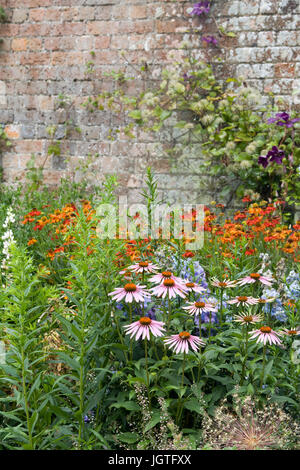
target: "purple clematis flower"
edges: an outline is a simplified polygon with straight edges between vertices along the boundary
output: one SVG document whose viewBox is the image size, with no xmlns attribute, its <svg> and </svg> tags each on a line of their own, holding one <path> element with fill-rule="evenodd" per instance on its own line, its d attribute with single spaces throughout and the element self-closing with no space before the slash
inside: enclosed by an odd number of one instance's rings
<svg viewBox="0 0 300 470">
<path fill-rule="evenodd" d="M 278 164 L 282 164 L 282 159 L 283 159 L 285 155 L 284 151 L 278 149 L 278 147 L 274 146 L 273 146 L 271 150 L 267 153 L 267 156 L 270 157 L 270 162 L 274 161 Z"/>
<path fill-rule="evenodd" d="M 194 77 L 191 75 L 186 74 L 188 73 L 184 73 L 183 76 L 184 81 L 187 81 L 192 79 Z"/>
<path fill-rule="evenodd" d="M 209 13 L 210 9 L 210 2 L 208 1 L 202 1 L 193 5 L 193 9 L 191 13 L 189 14 L 193 15 L 202 16 L 200 15 L 205 14 Z"/>
<path fill-rule="evenodd" d="M 269 151 L 268 152 L 266 156 L 260 156 L 258 159 L 258 164 L 260 164 L 265 168 L 267 167 L 270 162 L 274 162 L 278 164 L 282 164 L 282 161 L 285 156 L 285 155 L 284 151 L 280 150 L 279 150 L 277 146 L 273 146 L 271 150 Z"/>
<path fill-rule="evenodd" d="M 209 36 L 204 36 L 202 37 L 202 41 L 204 41 L 211 44 L 216 45 L 218 44 L 218 40 L 213 36 L 211 35 L 207 35 Z"/>
<path fill-rule="evenodd" d="M 277 125 L 289 128 L 293 127 L 294 123 L 300 121 L 300 118 L 298 118 L 290 119 L 290 115 L 288 113 L 284 112 L 280 113 L 277 113 L 274 118 L 270 118 L 267 122 L 270 123 L 274 123 Z"/>
<path fill-rule="evenodd" d="M 269 163 L 268 158 L 267 156 L 259 156 L 258 160 L 258 164 L 259 164 L 263 166 L 263 168 L 266 168 L 267 167 Z"/>
</svg>

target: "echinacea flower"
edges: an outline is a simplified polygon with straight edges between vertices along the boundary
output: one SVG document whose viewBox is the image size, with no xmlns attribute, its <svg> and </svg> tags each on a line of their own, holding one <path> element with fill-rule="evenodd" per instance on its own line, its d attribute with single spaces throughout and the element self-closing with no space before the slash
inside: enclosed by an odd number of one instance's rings
<svg viewBox="0 0 300 470">
<path fill-rule="evenodd" d="M 275 300 L 275 297 L 270 297 L 266 298 L 260 298 L 258 299 L 258 303 L 262 304 L 271 303 Z"/>
<path fill-rule="evenodd" d="M 152 319 L 148 317 L 141 317 L 138 321 L 134 322 L 129 325 L 124 326 L 124 329 L 127 329 L 126 334 L 130 334 L 132 339 L 135 335 L 135 339 L 138 340 L 141 336 L 143 340 L 146 338 L 150 341 L 150 332 L 156 337 L 163 336 L 163 330 L 165 330 L 164 326 L 164 322 L 157 321 Z"/>
<path fill-rule="evenodd" d="M 258 273 L 252 273 L 247 276 L 243 278 L 240 279 L 237 283 L 240 285 L 251 284 L 259 281 L 260 282 L 265 285 L 270 286 L 273 284 L 271 283 L 275 280 L 272 277 Z"/>
<path fill-rule="evenodd" d="M 211 280 L 211 284 L 216 287 L 224 288 L 228 288 L 235 287 L 237 282 L 238 281 L 230 281 L 228 280 L 220 281 L 216 278 L 214 276 Z"/>
<path fill-rule="evenodd" d="M 150 273 L 155 272 L 158 268 L 159 267 L 147 261 L 140 261 L 139 263 L 132 265 L 127 268 L 135 273 L 139 274 L 140 273 Z"/>
<path fill-rule="evenodd" d="M 180 278 L 176 276 L 170 271 L 165 271 L 156 274 L 150 278 L 149 277 L 149 281 L 158 284 L 162 284 L 164 280 L 168 279 L 172 279 L 178 283 L 180 283 L 184 284 L 185 281 Z"/>
<path fill-rule="evenodd" d="M 178 295 L 183 298 L 185 298 L 186 294 L 186 288 L 184 284 L 179 283 L 175 280 L 170 278 L 167 278 L 160 284 L 150 289 L 155 296 L 165 298 L 167 295 L 169 299 L 174 298 Z"/>
<path fill-rule="evenodd" d="M 119 303 L 123 298 L 126 302 L 131 303 L 134 301 L 133 300 L 137 302 L 144 302 L 145 297 L 150 297 L 150 295 L 145 289 L 146 286 L 143 286 L 137 285 L 133 283 L 127 283 L 124 287 L 118 288 L 117 288 L 112 292 L 107 295 L 113 296 L 112 298 L 113 300 L 117 300 Z"/>
<path fill-rule="evenodd" d="M 186 282 L 185 284 L 187 292 L 191 292 L 200 293 L 206 292 L 206 289 L 193 282 Z"/>
<path fill-rule="evenodd" d="M 182 307 L 183 309 L 188 311 L 191 315 L 195 315 L 196 316 L 200 315 L 204 312 L 214 312 L 218 311 L 214 304 L 201 301 L 196 301 L 198 302 L 188 302 L 189 306 Z"/>
<path fill-rule="evenodd" d="M 230 300 L 227 300 L 227 303 L 230 304 L 236 304 L 238 307 L 239 305 L 246 306 L 244 305 L 248 306 L 257 304 L 259 301 L 260 300 L 251 296 L 236 296 L 236 297 Z"/>
<path fill-rule="evenodd" d="M 294 336 L 300 335 L 300 330 L 298 329 L 291 329 L 291 330 L 284 328 L 286 329 L 281 330 L 280 333 L 285 335 L 293 337 Z"/>
<path fill-rule="evenodd" d="M 250 339 L 254 339 L 257 338 L 256 342 L 259 343 L 263 343 L 265 346 L 268 341 L 270 345 L 274 344 L 278 344 L 278 345 L 282 344 L 282 343 L 278 337 L 279 333 L 278 333 L 271 329 L 271 327 L 267 326 L 263 326 L 257 330 L 252 331 L 250 334 Z"/>
<path fill-rule="evenodd" d="M 170 349 L 173 349 L 176 354 L 181 353 L 188 353 L 190 346 L 194 351 L 198 351 L 199 346 L 204 346 L 205 344 L 199 337 L 191 335 L 189 332 L 184 331 L 176 335 L 172 335 L 163 342 L 168 345 Z"/>
<path fill-rule="evenodd" d="M 262 319 L 263 319 L 261 315 L 239 314 L 241 315 L 235 315 L 233 321 L 238 322 L 245 325 L 250 324 L 258 323 L 262 321 Z"/>
</svg>

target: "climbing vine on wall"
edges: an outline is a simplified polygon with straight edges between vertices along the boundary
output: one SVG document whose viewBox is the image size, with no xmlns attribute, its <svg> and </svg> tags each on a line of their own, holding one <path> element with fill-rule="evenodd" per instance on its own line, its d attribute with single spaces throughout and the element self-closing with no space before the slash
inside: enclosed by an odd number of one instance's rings
<svg viewBox="0 0 300 470">
<path fill-rule="evenodd" d="M 296 131 L 299 126 L 299 119 L 295 117 L 293 112 L 280 111 L 270 96 L 270 104 L 266 106 L 258 90 L 248 86 L 244 81 L 224 76 L 222 82 L 216 78 L 214 64 L 200 62 L 191 44 L 186 41 L 182 46 L 184 51 L 183 58 L 172 63 L 162 70 L 157 86 L 149 86 L 140 93 L 133 96 L 128 91 L 128 85 L 132 87 L 132 79 L 148 84 L 151 77 L 151 68 L 149 64 L 141 63 L 139 68 L 132 66 L 123 52 L 125 64 L 130 66 L 133 74 L 120 70 L 114 71 L 107 75 L 115 84 L 114 91 L 104 92 L 87 100 L 85 106 L 92 112 L 96 110 L 111 112 L 120 124 L 109 130 L 108 139 L 115 139 L 123 133 L 129 138 L 138 137 L 139 130 L 156 134 L 156 140 L 163 140 L 160 150 L 166 157 L 171 158 L 175 165 L 181 165 L 194 174 L 199 176 L 199 182 L 207 192 L 213 187 L 219 198 L 228 205 L 236 195 L 242 196 L 250 192 L 252 196 L 265 198 L 276 197 L 283 198 L 293 204 L 299 193 L 299 172 L 300 146 L 299 135 Z M 202 36 L 201 40 L 216 48 L 220 36 L 225 37 L 234 35 L 218 26 L 211 9 L 211 2 L 202 1 L 195 4 L 188 14 L 204 20 L 208 14 L 212 15 L 217 32 L 218 38 L 213 35 Z M 200 33 L 200 28 L 193 27 L 192 32 Z"/>
</svg>

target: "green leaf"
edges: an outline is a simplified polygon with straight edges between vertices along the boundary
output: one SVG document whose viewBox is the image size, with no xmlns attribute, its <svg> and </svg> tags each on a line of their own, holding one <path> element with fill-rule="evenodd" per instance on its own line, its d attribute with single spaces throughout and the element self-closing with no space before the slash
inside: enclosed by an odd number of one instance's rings
<svg viewBox="0 0 300 470">
<path fill-rule="evenodd" d="M 190 400 L 185 402 L 183 407 L 193 412 L 195 412 L 199 414 L 202 414 L 201 409 L 199 403 L 197 399 L 194 398 Z"/>
<path fill-rule="evenodd" d="M 144 432 L 147 432 L 159 423 L 161 418 L 160 413 L 153 413 L 153 415 L 151 419 L 147 425 L 145 427 Z"/>
<path fill-rule="evenodd" d="M 126 402 L 115 403 L 110 406 L 110 408 L 117 408 L 117 409 L 121 408 L 125 408 L 126 410 L 133 411 L 138 411 L 140 410 L 140 406 L 136 403 L 132 401 L 124 401 Z"/>
<path fill-rule="evenodd" d="M 125 433 L 120 434 L 117 436 L 118 440 L 125 443 L 132 444 L 136 443 L 140 438 L 140 435 L 136 433 L 125 432 Z"/>
</svg>

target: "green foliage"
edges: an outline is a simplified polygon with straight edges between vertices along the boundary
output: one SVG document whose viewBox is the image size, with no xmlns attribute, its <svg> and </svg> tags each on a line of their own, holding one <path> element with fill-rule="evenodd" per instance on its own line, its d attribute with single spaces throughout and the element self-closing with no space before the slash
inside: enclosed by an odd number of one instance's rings
<svg viewBox="0 0 300 470">
<path fill-rule="evenodd" d="M 31 235 L 27 226 L 11 227 L 19 244 L 11 247 L 11 257 L 1 283 L 5 286 L 0 295 L 1 321 L 1 336 L 6 348 L 6 362 L 0 365 L 0 449 L 122 449 L 196 449 L 209 445 L 202 439 L 206 417 L 214 418 L 223 399 L 227 399 L 227 412 L 231 413 L 237 397 L 254 397 L 260 411 L 271 401 L 278 404 L 291 418 L 299 414 L 298 349 L 296 338 L 282 337 L 284 347 L 268 346 L 267 351 L 254 341 L 246 341 L 246 327 L 235 323 L 232 316 L 241 312 L 237 306 L 224 305 L 227 298 L 241 294 L 258 298 L 262 295 L 261 285 L 237 286 L 222 294 L 219 289 L 210 285 L 210 295 L 219 306 L 224 302 L 222 315 L 217 313 L 222 325 L 202 321 L 202 338 L 206 345 L 199 351 L 190 351 L 186 354 L 175 354 L 167 348 L 161 338 L 152 337 L 150 341 L 130 339 L 123 327 L 152 311 L 167 327 L 166 335 L 187 331 L 198 336 L 194 318 L 183 309 L 184 301 L 179 297 L 168 302 L 154 297 L 145 305 L 113 301 L 109 293 L 126 282 L 120 270 L 133 264 L 126 240 L 100 238 L 96 236 L 99 217 L 93 212 L 84 212 L 79 204 L 77 219 L 54 245 L 72 239 L 70 250 L 47 261 L 45 255 L 51 244 L 48 232 L 41 232 L 38 246 L 33 245 L 31 258 L 24 246 Z M 237 279 L 252 271 L 260 269 L 260 253 L 272 253 L 269 266 L 276 278 L 276 287 L 286 281 L 278 267 L 283 257 L 260 239 L 255 241 L 258 252 L 253 258 L 244 256 L 247 240 L 238 241 L 233 248 L 234 258 L 225 258 L 219 255 L 214 234 L 191 260 L 183 259 L 180 241 L 137 240 L 140 256 L 146 259 L 152 251 L 151 261 L 159 264 L 162 271 L 170 268 L 180 277 L 187 262 L 191 269 L 190 279 L 195 282 L 197 261 L 204 267 L 208 280 L 215 276 L 220 279 L 227 269 L 231 279 Z M 50 193 L 39 193 L 30 209 L 47 201 L 51 208 L 75 194 L 74 188 L 62 185 L 60 194 L 50 201 Z M 152 171 L 148 167 L 144 200 L 150 213 L 158 202 L 157 185 Z M 104 182 L 98 201 L 116 207 L 114 176 Z M 289 327 L 297 328 L 299 321 L 296 298 L 296 309 L 285 308 Z M 136 274 L 131 277 L 131 281 L 152 287 L 149 276 Z M 265 314 L 265 320 L 277 331 L 283 323 Z M 249 308 L 252 315 L 265 312 L 261 303 Z M 297 268 L 290 258 L 285 258 L 286 272 Z M 7 194 L 2 206 L 12 203 L 11 195 Z M 287 444 L 292 448 L 298 445 L 290 440 Z M 189 301 L 197 298 L 191 292 Z"/>
<path fill-rule="evenodd" d="M 119 127 L 111 130 L 108 137 L 116 139 L 121 130 L 130 138 L 134 138 L 139 128 L 146 132 L 160 135 L 163 130 L 165 154 L 166 158 L 171 158 L 175 165 L 179 165 L 200 176 L 206 175 L 206 178 L 199 178 L 203 187 L 209 191 L 213 177 L 214 187 L 221 199 L 229 204 L 235 195 L 242 196 L 246 190 L 259 194 L 262 198 L 279 197 L 286 199 L 291 204 L 295 203 L 299 195 L 299 176 L 298 171 L 300 156 L 299 123 L 294 124 L 296 130 L 267 123 L 267 118 L 278 111 L 278 107 L 270 104 L 266 105 L 258 91 L 233 78 L 228 78 L 226 88 L 217 80 L 212 65 L 200 62 L 187 49 L 185 58 L 163 69 L 157 87 L 149 88 L 133 97 L 126 94 L 127 81 L 133 77 L 125 77 L 123 71 L 113 76 L 116 82 L 115 91 L 105 92 L 87 102 L 88 109 L 108 111 L 116 115 L 121 123 Z M 258 163 L 259 155 L 265 155 L 275 145 L 286 153 L 281 166 L 274 162 L 264 169 Z M 139 79 L 141 74 L 146 81 L 151 71 L 143 69 L 135 73 L 135 80 Z"/>
<path fill-rule="evenodd" d="M 1 298 L 1 337 L 7 347 L 6 362 L 0 365 L 0 380 L 2 385 L 0 395 L 1 408 L 0 449 L 12 449 L 21 448 L 25 449 L 46 448 L 50 445 L 49 439 L 51 416 L 49 412 L 49 405 L 51 401 L 51 394 L 55 393 L 55 385 L 45 373 L 46 369 L 46 355 L 41 346 L 45 332 L 49 329 L 49 319 L 42 319 L 49 309 L 53 300 L 57 294 L 54 287 L 44 286 L 36 273 L 32 262 L 24 250 L 13 246 L 11 250 L 12 257 L 9 266 L 9 272 L 6 289 Z M 54 422 L 51 432 L 55 430 Z"/>
<path fill-rule="evenodd" d="M 7 18 L 7 15 L 3 7 L 1 5 L 0 7 L 0 22 L 2 23 L 6 22 Z"/>
<path fill-rule="evenodd" d="M 4 126 L 0 126 L 0 154 L 4 151 L 10 149 L 8 148 L 12 145 L 3 127 Z"/>
</svg>

